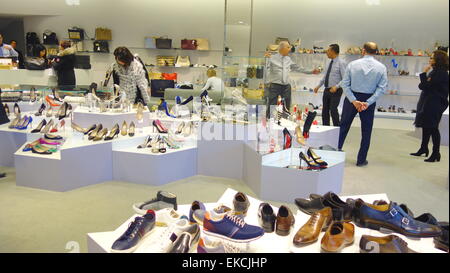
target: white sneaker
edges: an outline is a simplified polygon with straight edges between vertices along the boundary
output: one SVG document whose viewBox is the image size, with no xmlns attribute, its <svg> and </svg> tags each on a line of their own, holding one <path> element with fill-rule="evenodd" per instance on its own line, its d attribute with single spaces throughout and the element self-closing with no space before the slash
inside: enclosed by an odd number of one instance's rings
<svg viewBox="0 0 450 273">
<path fill-rule="evenodd" d="M 155 225 L 158 226 L 163 227 L 170 226 L 179 220 L 183 216 L 177 212 L 173 209 L 166 208 L 155 212 L 156 214 L 156 221 Z"/>
<path fill-rule="evenodd" d="M 173 244 L 180 235 L 184 232 L 188 230 L 191 226 L 187 218 L 183 218 L 171 224 L 161 235 L 159 239 L 159 245 L 157 251 L 157 252 L 162 253 L 167 253 L 171 248 Z"/>
</svg>

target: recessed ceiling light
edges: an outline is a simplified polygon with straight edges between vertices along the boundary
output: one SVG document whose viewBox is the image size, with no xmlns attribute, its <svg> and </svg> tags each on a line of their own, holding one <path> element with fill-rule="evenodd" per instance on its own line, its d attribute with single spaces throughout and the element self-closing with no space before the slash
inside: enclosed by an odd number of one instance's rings
<svg viewBox="0 0 450 273">
<path fill-rule="evenodd" d="M 71 6 L 78 5 L 76 6 L 80 5 L 80 0 L 65 0 L 65 2 L 67 5 Z"/>
</svg>

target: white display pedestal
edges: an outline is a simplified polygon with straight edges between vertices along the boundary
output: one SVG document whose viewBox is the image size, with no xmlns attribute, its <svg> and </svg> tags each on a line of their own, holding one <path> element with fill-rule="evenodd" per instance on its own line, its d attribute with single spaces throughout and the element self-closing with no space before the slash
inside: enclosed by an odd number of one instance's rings
<svg viewBox="0 0 450 273">
<path fill-rule="evenodd" d="M 150 126 L 150 113 L 147 109 L 143 113 L 144 118 L 142 122 L 138 122 L 136 118 L 136 109 L 133 109 L 129 112 L 125 113 L 108 111 L 103 113 L 97 112 L 90 112 L 84 107 L 78 107 L 73 113 L 73 121 L 78 125 L 84 128 L 89 127 L 94 124 L 101 124 L 105 127 L 110 129 L 116 124 L 122 125 L 123 121 L 126 121 L 128 125 L 132 122 L 135 122 L 136 127 L 141 128 L 145 126 Z"/>
<path fill-rule="evenodd" d="M 265 200 L 270 200 L 284 202 L 292 202 L 295 198 L 302 197 L 307 197 L 312 193 L 323 194 L 331 190 L 339 195 L 342 186 L 345 162 L 345 153 L 320 150 L 315 150 L 316 154 L 322 157 L 329 164 L 328 168 L 318 171 L 285 168 L 290 165 L 299 165 L 299 160 L 298 155 L 301 150 L 306 154 L 306 150 L 295 148 L 289 149 L 265 155 L 261 155 L 249 146 L 245 144 L 244 153 L 244 159 L 246 163 L 244 166 L 244 182 L 260 197 Z"/>
<path fill-rule="evenodd" d="M 295 235 L 299 228 L 307 222 L 310 216 L 300 211 L 293 211 L 295 219 L 295 225 L 288 236 L 279 236 L 275 233 L 266 233 L 260 238 L 247 244 L 243 243 L 234 243 L 235 246 L 249 253 L 319 253 L 321 249 L 320 245 L 321 239 L 324 233 L 321 233 L 318 241 L 312 244 L 302 247 L 295 247 L 292 242 Z M 88 253 L 110 253 L 113 242 L 123 234 L 137 215 L 136 213 L 113 231 L 107 232 L 87 233 Z M 155 227 L 149 236 L 145 238 L 138 248 L 133 253 L 156 253 L 158 249 L 159 240 L 161 240 L 160 235 L 168 228 L 162 227 Z M 408 247 L 418 252 L 427 253 L 444 253 L 444 252 L 434 248 L 433 238 L 411 239 L 402 235 L 394 233 L 408 243 Z M 359 253 L 359 242 L 362 235 L 381 236 L 387 235 L 377 231 L 356 226 L 355 227 L 354 243 L 350 246 L 344 248 L 341 253 Z M 264 201 L 248 196 L 250 204 L 245 221 L 247 224 L 259 226 L 258 221 L 258 211 L 259 205 Z M 210 210 L 220 204 L 233 208 L 233 197 L 238 191 L 228 188 L 217 202 L 205 204 L 206 209 Z M 345 200 L 349 198 L 357 199 L 360 198 L 366 202 L 371 203 L 376 200 L 384 200 L 390 202 L 386 194 L 370 194 L 372 195 L 342 196 L 341 199 Z M 188 215 L 190 205 L 179 205 L 178 213 Z M 278 212 L 278 207 L 272 206 L 275 214 Z M 191 252 L 196 252 L 196 248 Z M 214 239 L 212 236 L 208 238 Z"/>
<path fill-rule="evenodd" d="M 9 167 L 14 167 L 14 154 L 27 140 L 27 135 L 21 132 L 15 132 L 2 129 L 0 132 L 0 166 Z M 8 125 L 7 123 L 6 129 Z M 2 127 L 6 125 L 2 125 Z"/>
</svg>

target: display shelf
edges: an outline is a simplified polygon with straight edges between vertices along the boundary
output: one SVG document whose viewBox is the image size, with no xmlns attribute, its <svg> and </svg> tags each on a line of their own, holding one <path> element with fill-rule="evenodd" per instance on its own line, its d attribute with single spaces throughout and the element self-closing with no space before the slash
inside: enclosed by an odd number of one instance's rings
<svg viewBox="0 0 450 273">
<path fill-rule="evenodd" d="M 275 233 L 266 233 L 260 238 L 249 243 L 231 243 L 243 252 L 254 253 L 318 253 L 321 251 L 320 244 L 323 233 L 321 233 L 318 241 L 309 245 L 302 247 L 295 247 L 292 242 L 295 235 L 299 228 L 307 222 L 310 216 L 299 211 L 293 211 L 295 219 L 295 224 L 288 236 L 279 236 Z M 110 253 L 112 244 L 118 238 L 126 231 L 130 224 L 139 214 L 134 214 L 113 231 L 89 233 L 87 235 L 88 253 Z M 165 227 L 155 227 L 134 252 L 135 253 L 155 253 L 159 252 L 158 247 L 160 244 L 161 236 L 167 228 Z M 432 253 L 445 253 L 434 248 L 433 239 L 431 238 L 412 239 L 396 233 L 395 234 L 407 242 L 409 247 L 417 252 Z M 354 242 L 351 246 L 343 248 L 342 253 L 359 253 L 359 242 L 362 235 L 381 236 L 387 235 L 374 230 L 355 226 L 355 231 Z M 244 219 L 247 224 L 259 226 L 258 215 L 259 205 L 264 201 L 248 196 L 249 204 L 247 215 Z M 205 203 L 206 210 L 210 210 L 221 204 L 229 207 L 233 207 L 233 199 L 237 191 L 233 189 L 228 188 L 219 199 L 216 203 Z M 356 199 L 360 198 L 369 203 L 371 203 L 376 200 L 385 200 L 389 202 L 387 194 L 371 194 L 369 195 L 343 196 L 340 198 L 344 200 L 348 198 Z M 180 214 L 189 215 L 190 204 L 186 205 L 178 205 L 178 211 Z M 278 207 L 272 206 L 275 214 L 278 214 Z M 190 250 L 195 253 L 197 248 Z M 155 215 L 158 217 L 158 210 Z"/>
<path fill-rule="evenodd" d="M 73 119 L 76 124 L 82 127 L 88 127 L 94 124 L 102 124 L 104 127 L 111 128 L 117 123 L 121 126 L 124 120 L 129 124 L 133 121 L 138 129 L 150 125 L 150 118 L 149 120 L 150 113 L 148 110 L 144 110 L 143 114 L 143 118 L 142 122 L 139 122 L 136 117 L 136 109 L 133 109 L 129 112 L 121 113 L 123 112 L 113 112 L 109 110 L 107 112 L 99 113 L 97 108 L 94 112 L 89 112 L 89 109 L 85 107 L 80 107 L 73 111 Z"/>
<path fill-rule="evenodd" d="M 202 67 L 190 67 L 192 66 L 184 67 L 168 66 L 167 66 L 145 65 L 146 67 L 153 68 L 159 68 L 176 69 L 209 69 L 209 67 L 208 66 Z M 219 69 L 217 70 L 224 69 L 221 67 L 216 67 L 212 69 Z"/>
<path fill-rule="evenodd" d="M 199 50 L 191 50 L 179 48 L 162 49 L 154 48 L 136 47 L 128 47 L 131 49 L 147 50 L 158 51 L 175 51 L 192 52 L 216 52 L 221 53 L 224 51 L 219 49 Z"/>
</svg>

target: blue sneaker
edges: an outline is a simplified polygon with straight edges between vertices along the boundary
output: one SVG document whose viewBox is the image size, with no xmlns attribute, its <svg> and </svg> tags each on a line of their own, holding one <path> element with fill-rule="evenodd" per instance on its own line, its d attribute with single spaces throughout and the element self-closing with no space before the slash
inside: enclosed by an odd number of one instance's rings
<svg viewBox="0 0 450 273">
<path fill-rule="evenodd" d="M 263 236 L 264 235 L 264 231 L 261 227 L 249 225 L 244 222 L 244 220 L 234 215 L 228 214 L 217 214 L 213 211 L 205 213 L 203 225 L 203 229 L 205 234 L 211 236 L 216 237 L 234 242 L 240 243 L 244 243 L 253 241 Z"/>
<path fill-rule="evenodd" d="M 199 201 L 194 201 L 191 206 L 189 214 L 189 221 L 192 223 L 196 223 L 196 221 L 194 217 L 194 212 L 197 210 L 205 210 L 205 207 L 203 203 Z"/>
<path fill-rule="evenodd" d="M 153 210 L 149 210 L 144 216 L 135 218 L 123 235 L 118 238 L 113 244 L 111 248 L 111 252 L 118 253 L 130 253 L 134 251 L 140 244 L 147 235 L 149 235 L 155 226 L 155 213 Z"/>
<path fill-rule="evenodd" d="M 411 237 L 435 237 L 441 235 L 441 229 L 437 226 L 415 220 L 412 216 L 405 212 L 397 203 L 391 202 L 390 204 L 378 205 L 373 205 L 366 203 L 363 200 L 359 199 L 354 202 L 353 221 L 359 226 L 382 231 L 385 230 L 389 232 L 396 232 Z"/>
</svg>

